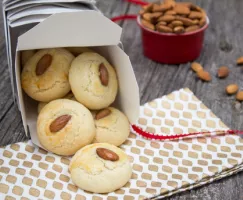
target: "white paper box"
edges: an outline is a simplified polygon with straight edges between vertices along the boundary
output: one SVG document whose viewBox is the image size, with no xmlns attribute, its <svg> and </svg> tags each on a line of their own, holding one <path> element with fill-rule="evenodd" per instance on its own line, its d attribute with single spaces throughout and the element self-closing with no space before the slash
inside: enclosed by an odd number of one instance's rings
<svg viewBox="0 0 243 200">
<path fill-rule="evenodd" d="M 51 16 L 19 37 L 18 40 L 15 64 L 18 98 L 24 128 L 26 133 L 30 133 L 31 139 L 36 145 L 41 146 L 38 140 L 36 132 L 37 108 L 37 102 L 26 95 L 21 88 L 20 71 L 20 52 L 21 50 L 50 48 L 57 47 L 80 46 L 85 47 L 89 46 L 102 55 L 115 67 L 118 76 L 119 84 L 119 91 L 115 103 L 116 107 L 125 113 L 131 123 L 135 123 L 139 115 L 139 91 L 138 87 L 131 63 L 129 58 L 119 46 L 122 29 L 117 25 L 97 11 L 90 11 L 82 11 L 66 13 L 58 13 Z"/>
</svg>

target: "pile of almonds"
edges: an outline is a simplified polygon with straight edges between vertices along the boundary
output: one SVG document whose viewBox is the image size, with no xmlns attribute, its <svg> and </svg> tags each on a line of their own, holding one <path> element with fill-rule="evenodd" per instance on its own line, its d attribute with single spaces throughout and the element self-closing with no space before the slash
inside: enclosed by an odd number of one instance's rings
<svg viewBox="0 0 243 200">
<path fill-rule="evenodd" d="M 201 8 L 189 2 L 176 2 L 173 0 L 165 0 L 161 3 L 151 3 L 147 5 L 142 8 L 139 13 L 141 18 L 141 24 L 146 28 L 160 32 L 166 33 L 170 33 L 181 34 L 187 32 L 191 32 L 199 29 L 206 24 L 206 15 L 205 11 Z"/>
<path fill-rule="evenodd" d="M 197 73 L 198 78 L 199 78 L 204 81 L 208 82 L 212 80 L 211 76 L 209 72 L 205 71 L 201 64 L 197 63 L 198 62 L 193 62 L 191 65 L 191 69 L 195 72 Z M 227 86 L 226 89 L 225 88 L 227 94 L 230 95 L 236 94 L 236 99 L 239 101 L 243 101 L 243 91 L 239 91 L 238 92 L 239 88 L 237 84 L 231 84 Z M 217 76 L 219 78 L 226 78 L 229 74 L 230 72 L 228 67 L 226 66 L 222 66 L 218 69 Z M 236 62 L 238 66 L 239 65 L 243 65 L 243 56 L 239 58 L 238 58 Z"/>
</svg>

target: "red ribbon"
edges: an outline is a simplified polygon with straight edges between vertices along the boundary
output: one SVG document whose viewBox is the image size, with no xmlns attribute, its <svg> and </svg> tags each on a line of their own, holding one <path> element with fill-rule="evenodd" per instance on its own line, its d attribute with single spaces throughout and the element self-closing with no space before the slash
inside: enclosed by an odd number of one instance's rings
<svg viewBox="0 0 243 200">
<path fill-rule="evenodd" d="M 151 133 L 144 131 L 139 127 L 135 125 L 132 125 L 132 129 L 138 134 L 147 139 L 158 140 L 174 140 L 187 137 L 194 136 L 199 136 L 207 134 L 213 135 L 214 134 L 219 134 L 223 135 L 228 134 L 234 134 L 243 135 L 243 131 L 237 130 L 232 130 L 212 131 L 204 132 L 186 133 L 182 134 L 168 135 L 159 135 L 155 133 Z"/>
<path fill-rule="evenodd" d="M 117 16 L 110 19 L 114 22 L 122 20 L 124 20 L 128 19 L 133 20 L 137 18 L 137 15 L 119 15 L 121 16 Z"/>
<path fill-rule="evenodd" d="M 125 0 L 125 1 L 135 4 L 139 5 L 144 6 L 149 4 L 150 3 L 139 0 Z"/>
</svg>

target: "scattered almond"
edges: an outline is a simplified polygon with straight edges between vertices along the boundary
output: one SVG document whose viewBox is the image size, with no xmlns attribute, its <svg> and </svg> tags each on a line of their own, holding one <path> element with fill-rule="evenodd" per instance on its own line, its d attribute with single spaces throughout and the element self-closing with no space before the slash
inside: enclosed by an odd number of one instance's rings
<svg viewBox="0 0 243 200">
<path fill-rule="evenodd" d="M 97 148 L 96 151 L 97 155 L 101 158 L 105 160 L 116 161 L 120 160 L 119 159 L 119 156 L 114 152 L 108 149 L 104 148 Z"/>
<path fill-rule="evenodd" d="M 235 94 L 238 90 L 238 85 L 236 84 L 231 84 L 227 86 L 226 89 L 227 94 L 232 95 L 230 94 Z"/>
<path fill-rule="evenodd" d="M 236 99 L 239 101 L 243 101 L 243 91 L 239 91 L 236 95 Z"/>
<path fill-rule="evenodd" d="M 51 123 L 49 128 L 52 133 L 58 132 L 59 131 L 64 128 L 71 118 L 73 116 L 69 115 L 64 115 L 60 116 L 57 118 Z"/>
<path fill-rule="evenodd" d="M 202 71 L 198 71 L 197 74 L 200 79 L 207 82 L 211 81 L 211 76 L 209 72 L 201 70 Z"/>
<path fill-rule="evenodd" d="M 202 65 L 196 62 L 193 62 L 191 65 L 191 67 L 194 72 L 198 72 L 203 70 L 203 69 Z"/>
<path fill-rule="evenodd" d="M 242 65 L 243 63 L 243 55 L 241 58 L 240 56 L 237 60 L 237 65 Z"/>
<path fill-rule="evenodd" d="M 228 76 L 229 74 L 229 70 L 227 66 L 223 66 L 219 68 L 218 71 L 218 77 L 220 78 L 224 78 Z"/>
</svg>

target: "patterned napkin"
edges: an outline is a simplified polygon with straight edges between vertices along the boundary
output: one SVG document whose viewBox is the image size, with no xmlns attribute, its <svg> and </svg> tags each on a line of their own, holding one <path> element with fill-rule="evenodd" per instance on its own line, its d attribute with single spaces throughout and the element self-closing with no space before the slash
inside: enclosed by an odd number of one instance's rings
<svg viewBox="0 0 243 200">
<path fill-rule="evenodd" d="M 0 199 L 8 198 L 9 199 L 44 199 L 90 199 L 94 200 L 105 199 L 111 200 L 120 199 L 141 199 L 148 197 L 155 199 L 164 197 L 202 185 L 222 178 L 238 172 L 242 170 L 243 154 L 243 139 L 236 135 L 213 136 L 194 138 L 190 138 L 164 142 L 147 140 L 133 133 L 131 133 L 127 141 L 121 146 L 129 156 L 133 166 L 133 172 L 131 180 L 122 188 L 114 192 L 107 194 L 93 194 L 79 189 L 71 182 L 68 170 L 68 165 L 71 159 L 67 157 L 61 157 L 45 151 L 33 145 L 31 141 L 9 145 L 0 149 Z M 227 130 L 228 128 L 207 108 L 197 99 L 189 89 L 182 89 L 166 96 L 159 98 L 140 107 L 140 118 L 137 124 L 141 128 L 150 132 L 163 133 L 169 134 L 174 133 L 180 133 L 195 132 L 205 130 Z"/>
</svg>

